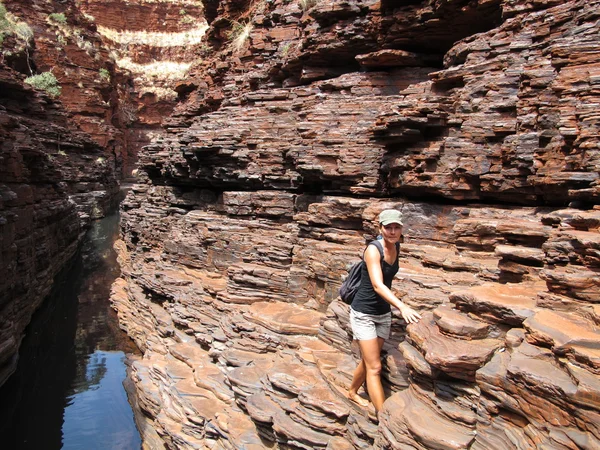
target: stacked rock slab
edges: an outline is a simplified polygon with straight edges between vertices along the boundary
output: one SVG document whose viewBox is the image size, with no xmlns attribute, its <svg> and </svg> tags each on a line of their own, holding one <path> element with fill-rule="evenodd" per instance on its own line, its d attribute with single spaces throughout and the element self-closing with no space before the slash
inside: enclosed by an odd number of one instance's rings
<svg viewBox="0 0 600 450">
<path fill-rule="evenodd" d="M 145 353 L 133 366 L 134 383 L 145 415 L 142 429 L 151 430 L 170 448 L 366 448 L 422 449 L 545 448 L 567 449 L 600 447 L 598 389 L 599 300 L 598 117 L 592 105 L 598 104 L 598 1 L 532 2 L 513 0 L 472 3 L 440 2 L 319 2 L 305 12 L 298 4 L 278 1 L 247 7 L 252 26 L 245 47 L 218 55 L 189 82 L 197 87 L 169 120 L 165 137 L 147 147 L 140 160 L 141 178 L 123 204 L 122 239 L 117 245 L 124 276 L 114 284 L 112 298 L 123 326 Z M 394 290 L 403 300 L 423 313 L 421 321 L 407 326 L 395 311 L 391 337 L 384 348 L 382 374 L 388 399 L 377 419 L 372 408 L 361 408 L 344 397 L 358 357 L 348 325 L 348 307 L 336 298 L 342 277 L 376 233 L 376 214 L 389 207 L 403 211 L 405 240 Z M 478 34 L 459 36 L 464 23 L 477 23 Z M 243 10 L 242 2 L 227 2 L 222 11 Z"/>
<path fill-rule="evenodd" d="M 145 0 L 133 1 L 111 0 L 75 0 L 77 7 L 92 20 L 105 45 L 110 51 L 111 63 L 115 65 L 115 71 L 128 74 L 127 80 L 117 80 L 120 102 L 114 113 L 120 120 L 130 156 L 125 172 L 126 177 L 134 170 L 138 152 L 153 139 L 162 134 L 161 124 L 165 117 L 170 115 L 178 99 L 178 93 L 173 89 L 185 76 L 191 64 L 197 60 L 201 47 L 205 46 L 204 33 L 208 27 L 204 13 L 203 1 L 194 0 Z"/>
</svg>

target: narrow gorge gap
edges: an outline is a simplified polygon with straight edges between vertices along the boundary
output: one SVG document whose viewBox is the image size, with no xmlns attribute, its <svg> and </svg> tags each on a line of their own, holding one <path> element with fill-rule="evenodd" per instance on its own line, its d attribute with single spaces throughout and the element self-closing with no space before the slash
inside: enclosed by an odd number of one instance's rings
<svg viewBox="0 0 600 450">
<path fill-rule="evenodd" d="M 26 330 L 20 349 L 17 370 L 0 389 L 0 438 L 3 448 L 48 450 L 65 448 L 108 449 L 140 449 L 141 441 L 124 385 L 129 360 L 138 356 L 140 351 L 120 328 L 116 312 L 109 305 L 110 286 L 120 273 L 113 244 L 118 235 L 119 214 L 117 204 L 107 216 L 93 223 L 75 256 L 55 278 L 52 291 L 34 315 Z"/>
</svg>

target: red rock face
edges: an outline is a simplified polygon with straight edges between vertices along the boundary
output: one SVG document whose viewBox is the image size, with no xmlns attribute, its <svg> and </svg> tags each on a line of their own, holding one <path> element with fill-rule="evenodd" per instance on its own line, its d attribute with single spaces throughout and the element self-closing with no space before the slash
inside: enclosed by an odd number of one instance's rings
<svg viewBox="0 0 600 450">
<path fill-rule="evenodd" d="M 182 16 L 191 15 L 195 17 L 202 15 L 202 3 L 194 1 L 181 1 L 169 2 L 153 1 L 147 2 L 141 1 L 128 4 L 118 1 L 78 0 L 78 4 L 89 14 L 93 16 L 96 24 L 102 26 L 116 30 L 121 30 L 151 32 L 181 32 L 187 21 L 182 20 Z"/>
<path fill-rule="evenodd" d="M 118 1 L 76 0 L 76 7 L 93 22 L 110 53 L 116 72 L 128 74 L 127 86 L 123 86 L 119 93 L 120 103 L 115 113 L 131 120 L 119 121 L 131 161 L 125 175 L 130 175 L 140 149 L 162 134 L 161 122 L 170 115 L 178 99 L 175 85 L 184 77 L 191 63 L 198 59 L 198 51 L 204 44 L 202 37 L 207 26 L 202 3 L 194 0 L 124 2 Z"/>
<path fill-rule="evenodd" d="M 564 106 L 576 100 L 558 85 L 559 71 L 532 90 L 524 69 L 530 66 L 553 66 L 551 56 L 542 49 L 559 45 L 577 20 L 584 35 L 598 36 L 598 30 L 581 24 L 587 5 L 574 2 L 533 12 L 525 5 L 503 5 L 504 19 L 484 35 L 462 41 L 447 52 L 444 69 L 401 67 L 437 63 L 418 46 L 390 51 L 378 50 L 375 28 L 410 9 L 385 11 L 323 2 L 306 15 L 292 5 L 255 13 L 255 28 L 240 60 L 216 61 L 181 89 L 190 99 L 169 122 L 169 134 L 141 157 L 146 182 L 137 186 L 124 204 L 124 241 L 119 246 L 125 277 L 114 286 L 113 298 L 124 326 L 146 353 L 134 368 L 141 405 L 169 446 L 188 448 L 216 439 L 238 448 L 272 441 L 289 448 L 505 448 L 551 446 L 597 445 L 594 393 L 598 390 L 596 345 L 600 288 L 596 282 L 599 211 L 552 207 L 573 199 L 595 205 L 597 170 L 587 170 L 594 156 L 578 147 L 582 139 L 571 140 L 569 173 L 549 170 L 567 165 L 546 148 L 553 142 L 569 142 L 558 125 Z M 404 301 L 425 312 L 420 323 L 406 328 L 398 317 L 385 354 L 383 375 L 390 394 L 376 426 L 367 412 L 343 400 L 354 366 L 345 306 L 335 299 L 342 275 L 361 250 L 364 232 L 374 236 L 373 218 L 386 207 L 396 207 L 405 213 L 406 242 L 395 288 Z M 357 59 L 365 68 L 386 67 L 386 71 L 329 76 L 349 69 L 322 61 L 344 61 L 345 53 L 372 51 Z M 444 8 L 426 13 L 422 4 L 410 11 L 446 36 L 452 36 L 451 21 L 439 20 Z M 457 200 L 493 200 L 532 207 L 441 205 L 442 198 Z M 385 38 L 397 42 L 420 29 L 407 23 Z M 538 34 L 536 46 L 518 45 L 522 36 Z M 350 40 L 328 38 L 334 29 Z M 368 27 L 352 31 L 362 16 Z M 539 31 L 555 19 L 551 34 Z M 424 193 L 437 201 L 415 200 Z M 360 46 L 351 40 L 366 34 Z M 158 391 L 169 400 L 158 402 Z M 464 17 L 480 17 L 475 10 Z"/>
<path fill-rule="evenodd" d="M 145 438 L 149 446 L 249 448 L 595 448 L 600 446 L 599 377 L 600 228 L 598 146 L 598 1 L 517 0 L 469 2 L 292 1 L 206 3 L 209 49 L 197 44 L 202 59 L 175 88 L 181 99 L 161 136 L 140 156 L 141 178 L 123 205 L 123 239 L 118 245 L 123 275 L 113 287 L 112 299 L 125 328 L 145 354 L 133 367 L 139 403 L 146 414 Z M 341 278 L 376 232 L 375 217 L 384 208 L 398 208 L 406 217 L 400 269 L 393 288 L 404 301 L 422 312 L 422 321 L 407 327 L 396 312 L 391 337 L 384 348 L 382 375 L 388 398 L 376 422 L 373 412 L 346 401 L 345 394 L 357 361 L 348 324 L 348 307 L 336 299 Z M 177 33 L 189 26 L 176 19 L 179 2 L 146 1 L 116 5 L 109 14 L 101 2 L 79 2 L 105 29 Z M 141 146 L 175 104 L 143 93 L 134 79 L 135 109 L 141 123 L 127 138 Z M 194 51 L 162 50 L 140 43 L 129 52 L 134 62 L 146 65 L 156 53 L 184 63 Z"/>
<path fill-rule="evenodd" d="M 146 419 L 170 448 L 193 448 L 216 444 L 224 447 L 481 449 L 498 448 L 593 448 L 600 446 L 599 377 L 600 231 L 597 93 L 598 1 L 530 2 L 516 0 L 481 2 L 323 2 L 279 2 L 251 5 L 241 14 L 238 2 L 223 2 L 208 34 L 220 50 L 178 88 L 187 99 L 167 122 L 167 133 L 141 156 L 142 177 L 123 205 L 123 240 L 118 245 L 124 275 L 113 287 L 113 301 L 123 325 L 145 353 L 134 366 L 134 377 Z M 395 311 L 391 337 L 384 347 L 382 375 L 388 397 L 376 423 L 373 412 L 346 401 L 345 394 L 357 361 L 348 324 L 348 307 L 336 299 L 342 276 L 377 232 L 375 218 L 386 207 L 403 211 L 405 242 L 394 288 L 400 298 L 423 313 L 420 323 L 407 326 Z M 247 40 L 236 47 L 226 41 L 228 18 L 251 20 Z"/>
<path fill-rule="evenodd" d="M 120 175 L 132 170 L 132 162 L 122 134 L 119 130 L 118 110 L 121 99 L 116 94 L 118 77 L 115 73 L 114 63 L 109 59 L 107 47 L 103 45 L 94 25 L 75 8 L 75 2 L 71 0 L 55 5 L 41 1 L 32 1 L 8 0 L 3 2 L 7 10 L 29 25 L 33 32 L 33 45 L 28 54 L 28 63 L 15 67 L 27 76 L 37 73 L 51 71 L 58 80 L 62 90 L 60 100 L 64 107 L 72 116 L 73 122 L 82 130 L 88 133 L 96 143 L 105 149 L 106 158 L 114 158 Z M 65 23 L 52 18 L 51 14 L 64 14 Z"/>
</svg>

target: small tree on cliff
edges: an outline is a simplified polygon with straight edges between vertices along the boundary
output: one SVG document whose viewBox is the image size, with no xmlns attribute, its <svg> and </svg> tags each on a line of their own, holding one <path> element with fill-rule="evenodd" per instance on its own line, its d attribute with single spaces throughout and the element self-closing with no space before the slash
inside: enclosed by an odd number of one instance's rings
<svg viewBox="0 0 600 450">
<path fill-rule="evenodd" d="M 60 96 L 61 92 L 61 87 L 56 78 L 52 72 L 43 72 L 43 73 L 29 77 L 25 79 L 25 83 L 29 84 L 38 89 L 43 90 L 48 93 L 51 97 L 56 98 Z"/>
<path fill-rule="evenodd" d="M 14 49 L 18 52 L 24 51 L 26 55 L 28 68 L 31 74 L 33 73 L 31 68 L 29 50 L 32 39 L 33 41 L 34 34 L 30 26 L 25 22 L 20 20 L 15 16 L 6 10 L 6 8 L 3 3 L 0 3 L 0 44 L 2 44 L 6 35 L 14 35 L 18 46 Z M 2 55 L 8 55 L 8 51 L 3 50 Z"/>
</svg>

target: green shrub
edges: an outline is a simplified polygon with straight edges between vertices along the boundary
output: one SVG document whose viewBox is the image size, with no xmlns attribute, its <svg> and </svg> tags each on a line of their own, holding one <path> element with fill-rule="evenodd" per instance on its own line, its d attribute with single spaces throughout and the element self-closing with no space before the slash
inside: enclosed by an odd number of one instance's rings
<svg viewBox="0 0 600 450">
<path fill-rule="evenodd" d="M 43 72 L 43 73 L 26 78 L 24 81 L 37 89 L 43 90 L 51 96 L 55 98 L 60 96 L 61 92 L 61 87 L 58 82 L 55 76 L 50 72 Z"/>
<path fill-rule="evenodd" d="M 8 34 L 15 34 L 20 41 L 26 46 L 34 36 L 32 29 L 26 22 L 19 21 L 16 17 L 7 11 L 5 6 L 0 2 L 0 34 L 3 40 L 4 36 Z"/>
<path fill-rule="evenodd" d="M 48 17 L 49 21 L 59 24 L 65 25 L 67 23 L 67 19 L 64 13 L 50 13 Z"/>
<path fill-rule="evenodd" d="M 291 47 L 291 43 L 289 42 L 283 45 L 280 50 L 282 56 L 285 57 L 288 53 Z"/>
<path fill-rule="evenodd" d="M 13 27 L 14 32 L 20 39 L 26 43 L 33 39 L 34 35 L 33 31 L 27 23 L 23 22 L 16 22 Z"/>
<path fill-rule="evenodd" d="M 5 6 L 1 3 L 0 4 L 0 31 L 6 31 L 6 30 L 8 26 L 8 21 L 6 15 L 7 15 L 7 11 Z"/>
<path fill-rule="evenodd" d="M 99 68 L 99 74 L 101 78 L 107 81 L 111 80 L 110 79 L 110 75 L 109 71 L 105 68 L 101 68 L 100 70 Z"/>
</svg>

